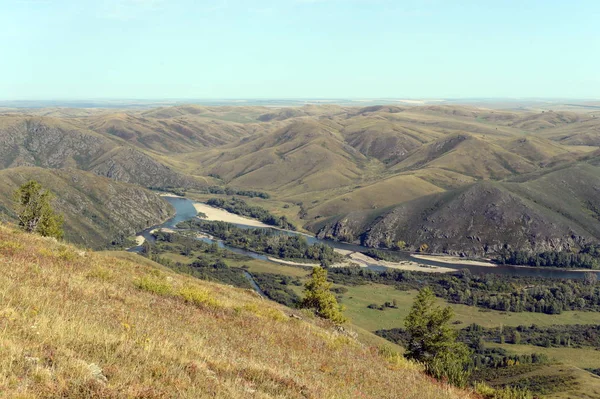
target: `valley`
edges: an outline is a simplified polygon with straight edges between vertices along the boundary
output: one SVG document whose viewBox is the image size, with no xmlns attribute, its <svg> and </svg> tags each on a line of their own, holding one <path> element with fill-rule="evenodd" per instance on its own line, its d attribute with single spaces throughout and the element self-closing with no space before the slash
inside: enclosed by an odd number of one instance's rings
<svg viewBox="0 0 600 399">
<path fill-rule="evenodd" d="M 553 333 L 540 331 L 549 346 L 511 342 L 509 337 L 487 335 L 480 339 L 465 338 L 476 359 L 495 359 L 496 366 L 480 366 L 476 374 L 495 387 L 529 383 L 518 374 L 547 376 L 528 389 L 545 398 L 587 398 L 585 391 L 600 394 L 600 379 L 587 370 L 600 369 L 596 355 L 600 341 L 567 346 L 562 340 L 575 339 L 577 329 L 600 324 L 597 249 L 600 237 L 600 121 L 588 110 L 491 109 L 465 105 L 394 105 L 359 107 L 329 104 L 294 107 L 180 105 L 153 109 L 0 109 L 0 210 L 5 223 L 16 223 L 12 192 L 27 180 L 36 179 L 55 194 L 54 207 L 65 216 L 65 240 L 132 263 L 147 262 L 180 278 L 184 275 L 254 291 L 286 307 L 297 308 L 312 267 L 326 266 L 333 291 L 350 321 L 348 326 L 366 346 L 404 352 L 401 337 L 404 321 L 419 289 L 433 286 L 438 304 L 450 306 L 455 313 L 453 328 L 462 333 L 470 328 L 501 329 L 505 328 L 568 329 L 555 344 Z M 541 363 L 507 366 L 509 360 L 530 358 L 540 353 Z M 145 243 L 134 243 L 135 236 L 144 236 Z"/>
</svg>

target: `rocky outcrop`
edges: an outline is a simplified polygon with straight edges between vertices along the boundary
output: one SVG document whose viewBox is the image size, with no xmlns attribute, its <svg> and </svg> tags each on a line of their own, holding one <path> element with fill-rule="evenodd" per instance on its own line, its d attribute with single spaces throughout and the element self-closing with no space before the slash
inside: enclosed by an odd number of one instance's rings
<svg viewBox="0 0 600 399">
<path fill-rule="evenodd" d="M 399 241 L 404 241 L 414 250 L 426 243 L 429 252 L 469 255 L 490 255 L 505 247 L 535 252 L 550 250 L 569 250 L 585 243 L 600 241 L 599 231 L 590 231 L 582 221 L 567 217 L 513 192 L 501 184 L 481 182 L 464 189 L 428 197 L 402 204 L 385 212 L 355 213 L 331 220 L 318 229 L 318 237 L 354 242 L 370 247 L 393 247 Z M 593 199 L 596 203 L 600 205 L 600 198 Z"/>
<path fill-rule="evenodd" d="M 71 169 L 47 169 L 27 167 L 19 167 L 0 171 L 0 207 L 10 220 L 17 220 L 13 210 L 12 194 L 17 187 L 30 180 L 37 180 L 55 194 L 54 206 L 65 218 L 65 240 L 93 248 L 102 248 L 114 242 L 121 242 L 123 238 L 131 236 L 144 229 L 160 223 L 169 218 L 174 212 L 171 206 L 159 196 L 148 190 L 135 185 L 122 183 L 87 172 Z"/>
<path fill-rule="evenodd" d="M 101 176 L 106 176 L 118 181 L 138 184 L 147 187 L 165 188 L 170 187 L 192 187 L 202 185 L 198 181 L 175 171 L 145 153 L 114 141 L 101 135 L 55 118 L 22 116 L 0 116 L 0 168 L 6 168 L 24 166 L 34 166 L 46 168 L 75 168 L 92 172 Z"/>
</svg>

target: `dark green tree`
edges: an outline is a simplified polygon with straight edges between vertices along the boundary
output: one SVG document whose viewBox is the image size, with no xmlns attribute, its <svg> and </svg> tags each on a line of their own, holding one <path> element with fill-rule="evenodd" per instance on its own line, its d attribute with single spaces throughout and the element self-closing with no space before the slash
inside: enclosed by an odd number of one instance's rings
<svg viewBox="0 0 600 399">
<path fill-rule="evenodd" d="M 409 335 L 409 341 L 405 356 L 410 359 L 416 360 L 424 364 L 428 373 L 436 378 L 447 381 L 458 386 L 466 385 L 469 374 L 467 370 L 470 352 L 466 345 L 457 342 L 457 332 L 451 328 L 449 323 L 453 316 L 453 310 L 449 307 L 441 308 L 435 304 L 435 297 L 433 291 L 427 287 L 419 292 L 405 321 L 406 328 Z"/>
<path fill-rule="evenodd" d="M 311 309 L 313 309 L 318 316 L 332 321 L 336 324 L 342 324 L 348 320 L 343 315 L 343 307 L 339 305 L 335 296 L 331 291 L 332 283 L 327 281 L 327 271 L 321 267 L 315 267 L 312 272 L 310 280 L 305 284 L 304 297 L 301 303 L 301 307 Z"/>
<path fill-rule="evenodd" d="M 50 191 L 45 189 L 36 181 L 31 180 L 23 185 L 15 191 L 14 196 L 17 203 L 17 213 L 20 227 L 27 232 L 37 233 L 43 236 L 53 237 L 57 239 L 62 239 L 64 232 L 62 227 L 64 220 L 62 215 L 56 213 L 52 207 L 51 202 L 54 196 Z"/>
</svg>

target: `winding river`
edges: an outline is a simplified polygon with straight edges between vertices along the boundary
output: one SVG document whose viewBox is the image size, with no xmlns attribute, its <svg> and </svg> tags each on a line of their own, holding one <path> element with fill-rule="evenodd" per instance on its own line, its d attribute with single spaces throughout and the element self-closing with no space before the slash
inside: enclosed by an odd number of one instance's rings
<svg viewBox="0 0 600 399">
<path fill-rule="evenodd" d="M 493 267 L 480 266 L 457 263 L 450 264 L 423 259 L 414 259 L 408 253 L 402 252 L 394 252 L 406 260 L 432 266 L 459 269 L 468 269 L 474 274 L 481 274 L 490 273 L 506 275 L 557 278 L 580 279 L 584 277 L 582 272 L 561 269 L 547 268 L 522 267 L 506 265 L 500 265 Z M 149 228 L 139 233 L 141 235 L 150 242 L 154 242 L 154 238 L 150 232 L 157 228 L 169 228 L 174 229 L 179 222 L 188 220 L 196 217 L 197 213 L 192 200 L 185 198 L 166 196 L 162 197 L 174 207 L 176 213 L 173 217 L 162 224 Z M 322 243 L 335 248 L 356 252 L 362 252 L 371 248 L 358 245 L 343 243 L 327 240 L 322 240 L 312 236 L 302 235 L 305 236 L 309 244 L 317 243 Z M 236 253 L 246 255 L 259 260 L 269 261 L 267 256 L 250 251 L 228 246 L 217 240 L 220 247 L 225 248 Z M 369 268 L 376 270 L 385 270 L 385 267 L 378 265 L 370 265 Z M 133 252 L 139 252 L 142 248 L 140 246 L 129 249 Z M 237 226 L 245 228 L 250 228 L 250 226 L 236 224 Z M 284 234 L 300 234 L 289 231 L 285 231 Z M 205 237 L 204 241 L 211 242 L 213 241 Z M 600 272 L 596 272 L 596 273 L 600 279 Z"/>
</svg>

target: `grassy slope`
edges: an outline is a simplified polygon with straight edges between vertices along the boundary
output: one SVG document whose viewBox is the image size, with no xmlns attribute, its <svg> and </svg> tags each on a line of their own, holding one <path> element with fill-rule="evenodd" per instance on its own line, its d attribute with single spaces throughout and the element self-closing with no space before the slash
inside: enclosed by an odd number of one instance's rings
<svg viewBox="0 0 600 399">
<path fill-rule="evenodd" d="M 94 248 L 105 246 L 116 238 L 132 236 L 139 231 L 168 219 L 173 211 L 169 204 L 155 194 L 141 187 L 116 181 L 90 173 L 73 169 L 65 170 L 52 170 L 29 167 L 20 167 L 0 170 L 0 213 L 4 213 L 10 220 L 15 220 L 13 194 L 18 187 L 30 180 L 37 180 L 56 195 L 54 205 L 57 211 L 65 216 L 65 236 L 69 241 Z"/>
<path fill-rule="evenodd" d="M 413 366 L 401 360 L 394 364 L 387 362 L 371 349 L 333 330 L 320 322 L 290 318 L 290 310 L 256 297 L 254 293 L 175 274 L 156 265 L 87 252 L 0 226 L 0 260 L 3 264 L 0 281 L 0 390 L 5 397 L 58 397 L 165 398 L 169 397 L 256 398 L 286 397 L 297 398 L 467 398 L 470 394 L 442 386 L 426 377 Z"/>
</svg>

